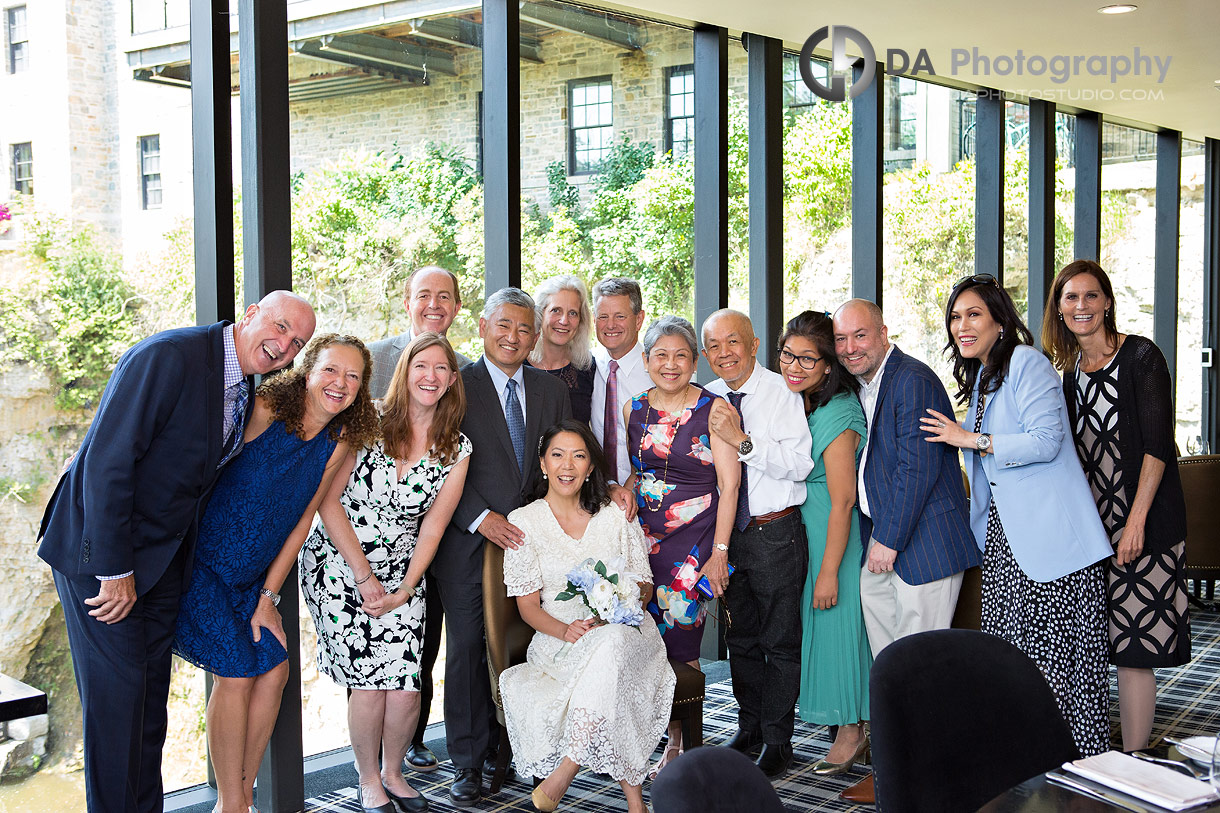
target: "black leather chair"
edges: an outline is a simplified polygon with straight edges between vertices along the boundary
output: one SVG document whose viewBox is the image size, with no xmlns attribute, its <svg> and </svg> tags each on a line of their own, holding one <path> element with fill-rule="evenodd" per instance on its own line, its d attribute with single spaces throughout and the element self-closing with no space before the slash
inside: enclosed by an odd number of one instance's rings
<svg viewBox="0 0 1220 813">
<path fill-rule="evenodd" d="M 1220 577 L 1220 527 L 1215 520 L 1215 502 L 1220 490 L 1220 454 L 1178 457 L 1178 468 L 1185 500 L 1187 525 L 1186 544 L 1186 578 L 1194 581 L 1194 591 L 1191 600 L 1196 606 L 1212 611 L 1216 611 L 1215 594 L 1215 583 Z"/>
<path fill-rule="evenodd" d="M 974 811 L 997 795 L 1023 781 L 1080 756 L 1049 687 L 1034 663 L 1014 646 L 997 637 L 976 631 L 951 629 L 919 633 L 899 639 L 879 653 L 870 675 L 871 741 L 877 809 L 883 813 L 952 813 Z"/>
</svg>

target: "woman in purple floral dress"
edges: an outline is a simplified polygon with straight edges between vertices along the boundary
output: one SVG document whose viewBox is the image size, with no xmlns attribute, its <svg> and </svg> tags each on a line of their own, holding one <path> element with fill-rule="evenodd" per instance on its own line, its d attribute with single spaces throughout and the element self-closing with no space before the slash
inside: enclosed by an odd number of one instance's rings
<svg viewBox="0 0 1220 813">
<path fill-rule="evenodd" d="M 628 484 L 637 496 L 639 520 L 648 539 L 655 592 L 647 607 L 658 625 L 670 659 L 684 661 L 697 668 L 705 613 L 695 585 L 705 575 L 714 596 L 719 596 L 728 582 L 727 550 L 736 512 L 740 467 L 735 450 L 708 430 L 708 419 L 715 396 L 691 382 L 697 359 L 694 331 L 686 320 L 671 315 L 652 322 L 644 337 L 645 364 L 655 386 L 631 400 L 625 407 L 629 451 L 634 472 Z M 672 724 L 666 753 L 654 772 L 681 752 L 681 727 Z"/>
</svg>

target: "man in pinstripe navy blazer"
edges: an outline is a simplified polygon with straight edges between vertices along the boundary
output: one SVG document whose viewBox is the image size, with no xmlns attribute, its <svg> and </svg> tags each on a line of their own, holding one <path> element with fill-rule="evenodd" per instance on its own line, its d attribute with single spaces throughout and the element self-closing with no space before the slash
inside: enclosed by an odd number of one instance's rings
<svg viewBox="0 0 1220 813">
<path fill-rule="evenodd" d="M 845 303 L 834 315 L 836 351 L 840 360 L 861 382 L 860 398 L 868 421 L 868 436 L 859 474 L 858 491 L 862 538 L 869 540 L 861 578 L 861 597 L 868 635 L 874 656 L 894 639 L 917 632 L 950 627 L 964 570 L 981 562 L 981 556 L 969 527 L 969 515 L 957 451 L 944 444 L 928 444 L 918 426 L 928 407 L 952 415 L 952 406 L 943 384 L 927 365 L 905 354 L 889 342 L 881 310 L 875 303 L 857 299 Z"/>
</svg>

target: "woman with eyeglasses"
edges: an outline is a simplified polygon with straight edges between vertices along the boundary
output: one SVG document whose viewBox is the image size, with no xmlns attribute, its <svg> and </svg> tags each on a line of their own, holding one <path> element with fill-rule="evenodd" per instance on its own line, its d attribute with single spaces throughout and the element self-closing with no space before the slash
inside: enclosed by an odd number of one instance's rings
<svg viewBox="0 0 1220 813">
<path fill-rule="evenodd" d="M 1156 706 L 1156 667 L 1181 666 L 1191 659 L 1191 641 L 1184 568 L 1185 508 L 1175 449 L 1172 381 L 1166 360 L 1154 343 L 1145 337 L 1117 332 L 1112 284 L 1104 270 L 1094 261 L 1077 260 L 1064 267 L 1055 279 L 1045 313 L 1041 342 L 1063 374 L 1063 389 L 1075 445 L 1114 551 L 1106 563 L 1110 662 L 1116 665 L 1123 749 L 1129 751 L 1148 747 Z"/>
<path fill-rule="evenodd" d="M 1034 661 L 1046 679 L 1082 755 L 1089 756 L 1109 750 L 1108 687 L 1104 562 L 1113 553 L 1074 447 L 1060 380 L 1047 358 L 1032 346 L 1032 335 L 1021 320 L 1010 296 L 991 275 L 977 275 L 960 280 L 950 293 L 944 316 L 960 402 L 970 406 L 960 427 L 952 417 L 931 410 L 920 421 L 929 441 L 947 443 L 962 449 L 971 489 L 971 526 L 983 555 L 981 629 L 1013 643 Z"/>
<path fill-rule="evenodd" d="M 626 485 L 637 495 L 640 522 L 650 546 L 649 559 L 655 588 L 647 607 L 662 634 L 669 659 L 681 660 L 698 669 L 705 616 L 704 599 L 696 586 L 705 576 L 712 595 L 719 597 L 728 583 L 728 545 L 735 520 L 740 473 L 737 449 L 709 431 L 708 420 L 716 397 L 691 381 L 698 360 L 694 330 L 688 321 L 674 315 L 655 319 L 643 337 L 644 364 L 654 386 L 629 401 L 624 408 L 629 451 L 633 472 Z M 668 744 L 652 775 L 682 752 L 681 724 L 670 722 Z"/>
<path fill-rule="evenodd" d="M 844 774 L 867 755 L 869 705 L 868 682 L 872 659 L 861 607 L 859 571 L 863 553 L 856 502 L 857 468 L 867 432 L 864 412 L 856 396 L 857 380 L 844 369 L 836 356 L 832 320 L 828 314 L 805 311 L 790 320 L 779 340 L 779 368 L 789 389 L 802 396 L 813 442 L 814 467 L 806 479 L 806 499 L 800 508 L 809 546 L 809 564 L 801 603 L 802 625 L 802 670 L 798 704 L 800 717 L 810 723 L 839 727 L 829 753 L 811 769 L 818 775 Z"/>
</svg>

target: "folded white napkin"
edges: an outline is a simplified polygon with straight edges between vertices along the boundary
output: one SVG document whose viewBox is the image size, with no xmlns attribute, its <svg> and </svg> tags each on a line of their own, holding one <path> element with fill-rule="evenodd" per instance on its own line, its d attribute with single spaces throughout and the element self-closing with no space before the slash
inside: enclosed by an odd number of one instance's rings
<svg viewBox="0 0 1220 813">
<path fill-rule="evenodd" d="M 1171 768 L 1147 762 L 1117 751 L 1109 752 L 1064 764 L 1063 769 L 1140 799 L 1173 811 L 1181 811 L 1217 799 L 1217 793 L 1206 783 Z"/>
</svg>

